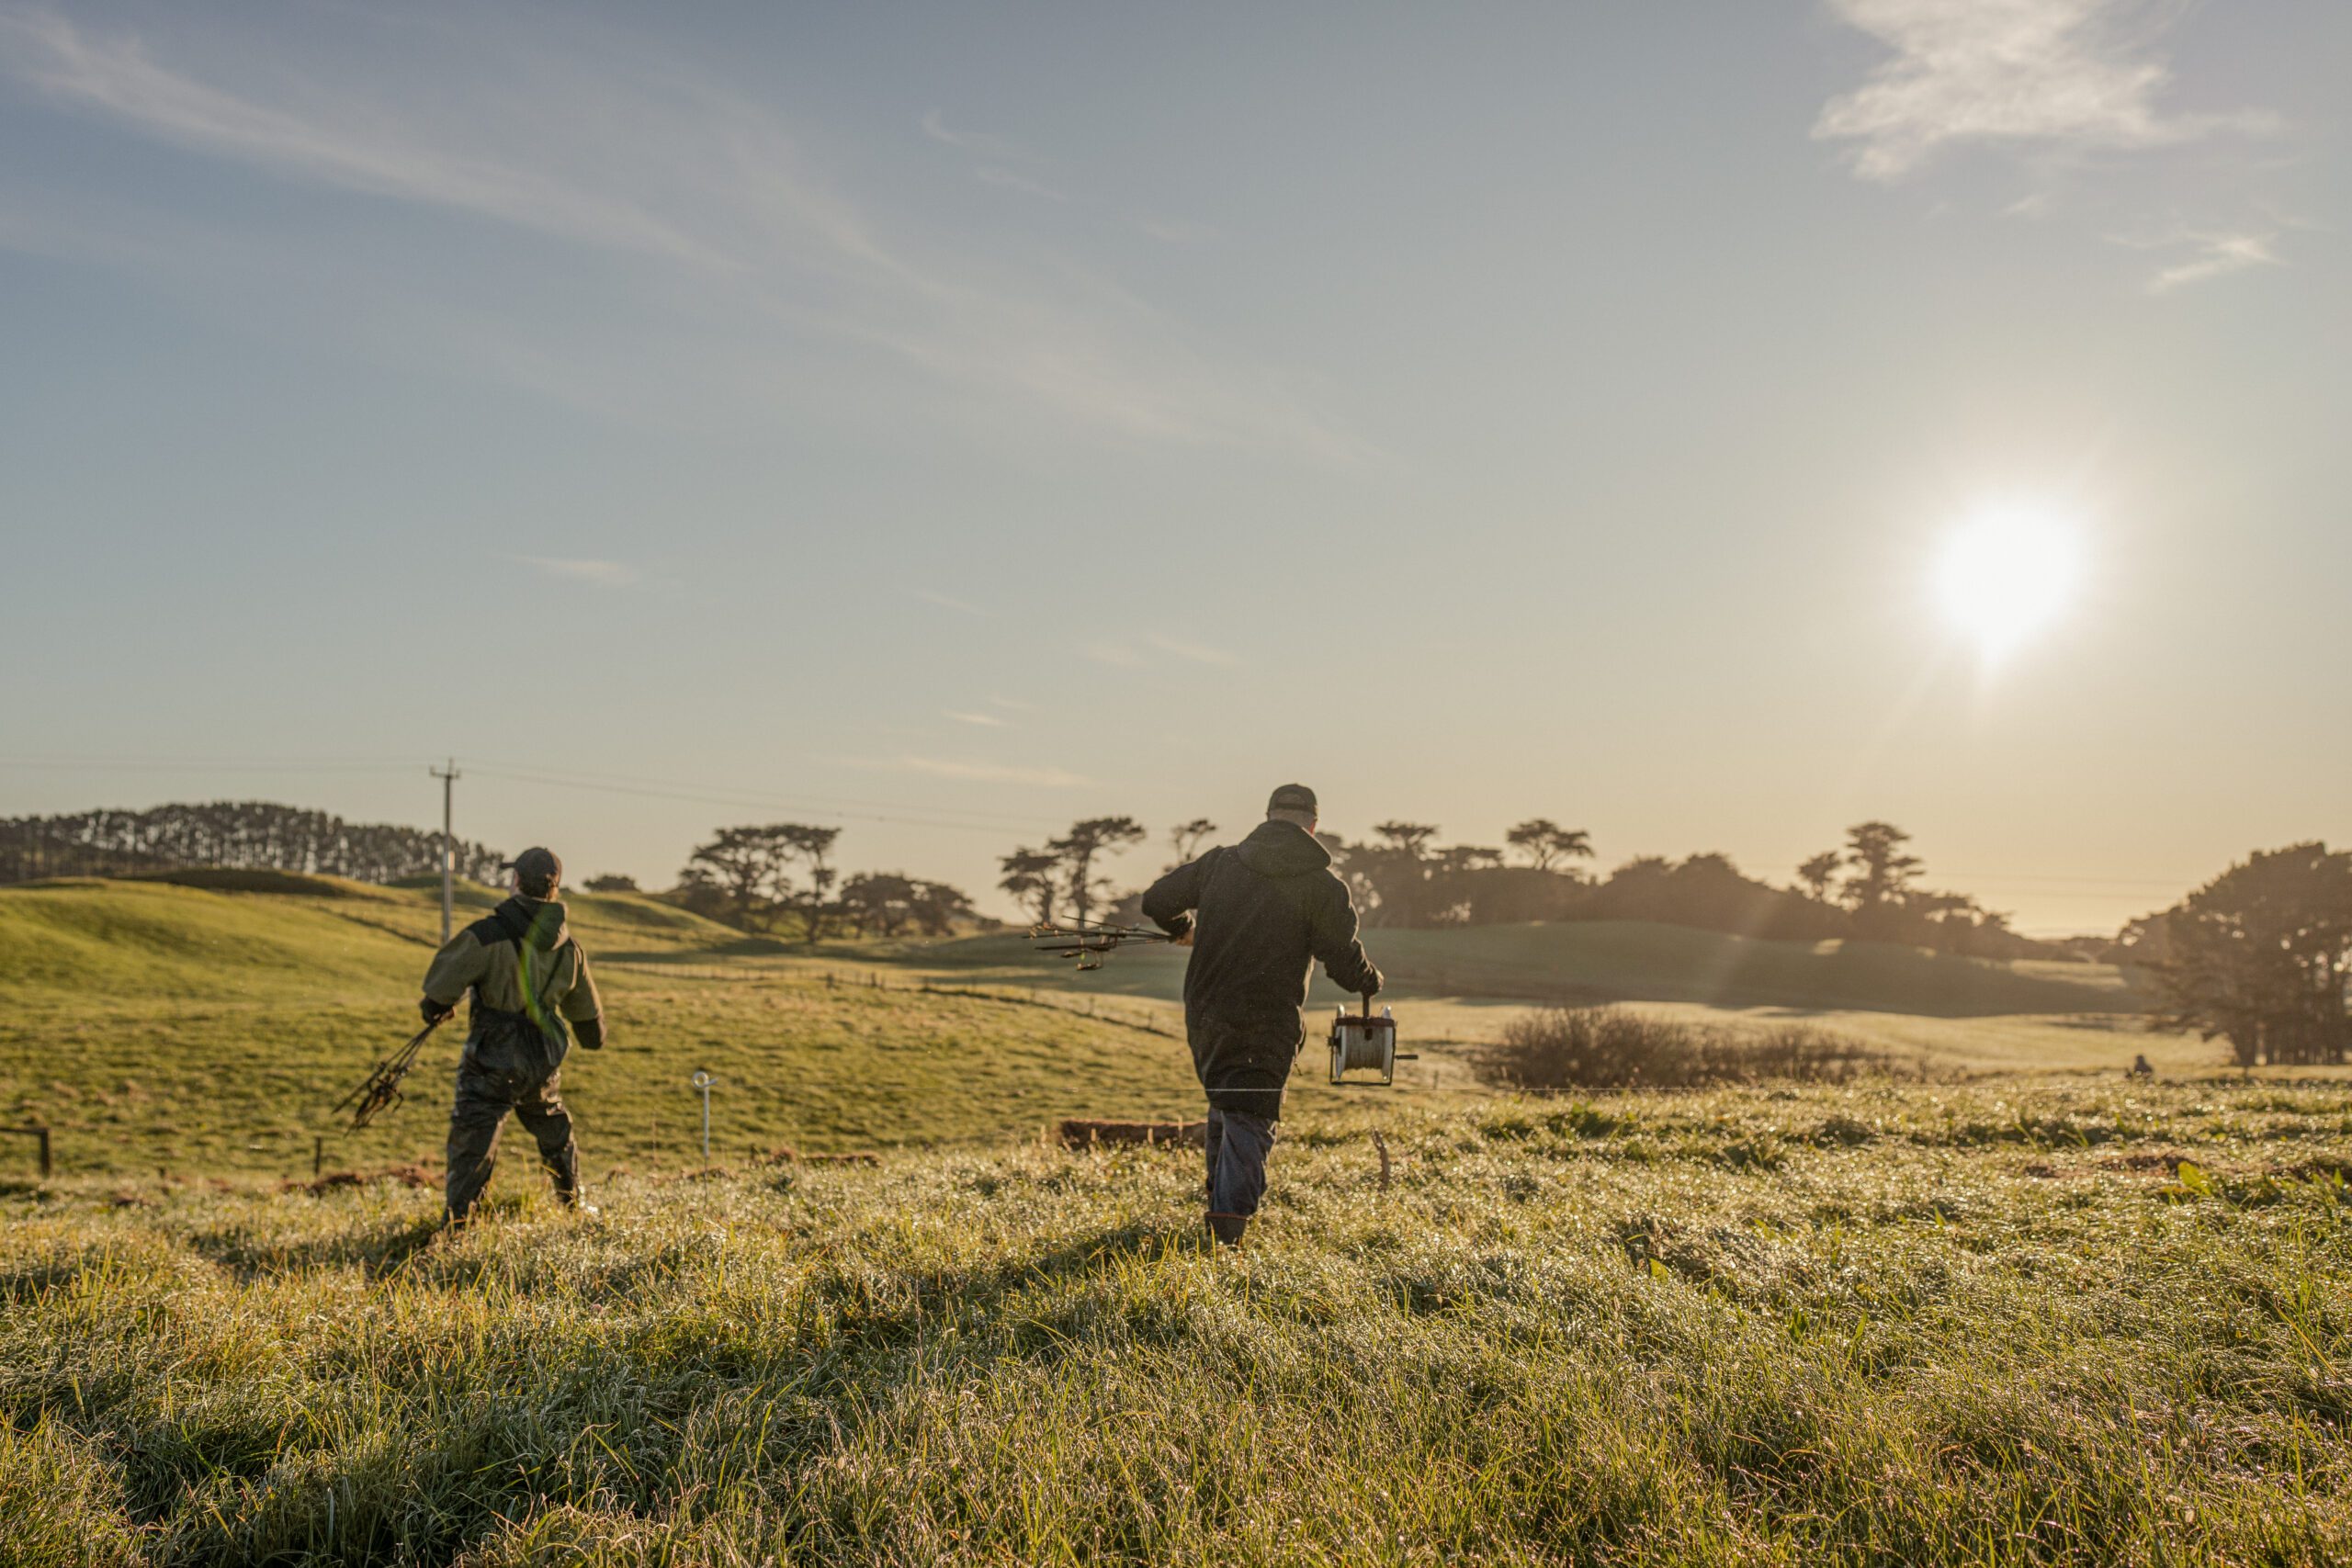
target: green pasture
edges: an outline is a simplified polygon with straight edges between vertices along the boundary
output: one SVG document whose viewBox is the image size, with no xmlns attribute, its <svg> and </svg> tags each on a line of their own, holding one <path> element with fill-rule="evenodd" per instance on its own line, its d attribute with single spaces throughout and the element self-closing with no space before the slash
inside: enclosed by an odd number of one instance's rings
<svg viewBox="0 0 2352 1568">
<path fill-rule="evenodd" d="M 1016 1562 L 2311 1565 L 2352 1559 L 2352 1237 L 2345 1206 L 2352 1119 L 2335 1088 L 2100 1082 L 1484 1101 L 1450 1110 L 1369 1098 L 1303 1104 L 1277 1153 L 1273 1193 L 1242 1256 L 1205 1254 L 1196 1242 L 1197 1174 L 1181 1153 L 1073 1154 L 1033 1143 L 888 1155 L 876 1169 L 805 1167 L 614 1178 L 600 1218 L 566 1216 L 531 1184 L 505 1185 L 480 1228 L 436 1235 L 435 1194 L 390 1180 L 312 1196 L 147 1179 L 0 1196 L 0 1556 L 15 1565 L 422 1562 L 492 1565 Z"/>
</svg>

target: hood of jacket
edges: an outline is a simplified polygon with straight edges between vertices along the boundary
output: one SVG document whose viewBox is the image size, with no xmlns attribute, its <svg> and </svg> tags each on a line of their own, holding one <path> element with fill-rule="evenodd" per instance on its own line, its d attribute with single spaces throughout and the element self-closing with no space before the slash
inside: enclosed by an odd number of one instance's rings
<svg viewBox="0 0 2352 1568">
<path fill-rule="evenodd" d="M 494 911 L 503 927 L 523 935 L 523 940 L 535 950 L 550 953 L 569 939 L 566 907 L 559 900 L 539 900 L 515 894 L 500 904 Z"/>
<path fill-rule="evenodd" d="M 1331 855 L 1308 830 L 1294 823 L 1279 819 L 1265 820 L 1238 845 L 1235 852 L 1250 869 L 1263 877 L 1293 877 L 1325 870 L 1331 863 Z"/>
</svg>

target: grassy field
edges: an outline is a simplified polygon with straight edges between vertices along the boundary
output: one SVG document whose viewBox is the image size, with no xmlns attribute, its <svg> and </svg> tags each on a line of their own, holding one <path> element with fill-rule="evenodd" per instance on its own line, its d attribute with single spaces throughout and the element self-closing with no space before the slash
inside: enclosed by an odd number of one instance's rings
<svg viewBox="0 0 2352 1568">
<path fill-rule="evenodd" d="M 458 1032 L 436 1036 L 412 1084 L 411 1101 L 363 1134 L 345 1134 L 327 1109 L 415 1026 L 415 987 L 438 931 L 437 904 L 424 895 L 354 887 L 291 897 L 119 882 L 0 890 L 0 1122 L 51 1125 L 63 1170 L 96 1174 L 308 1173 L 323 1133 L 329 1167 L 367 1168 L 439 1159 Z M 614 1043 L 601 1053 L 575 1053 L 564 1073 L 592 1180 L 618 1167 L 699 1165 L 699 1099 L 686 1082 L 697 1068 L 716 1073 L 714 1152 L 789 1145 L 813 1152 L 1001 1140 L 1067 1115 L 1173 1115 L 1198 1105 L 1186 1053 L 1164 1024 L 1079 998 L 922 991 L 923 976 L 744 955 L 737 934 L 644 899 L 585 897 L 571 903 L 614 1021 Z M 28 1147 L 0 1145 L 0 1171 L 28 1169 Z"/>
<path fill-rule="evenodd" d="M 2120 977 L 1620 926 L 1374 935 L 1409 1038 L 1430 1053 L 1397 1092 L 1330 1089 L 1301 1073 L 1265 1217 L 1239 1258 L 1200 1250 L 1194 1166 L 1175 1153 L 1069 1154 L 1036 1134 L 1061 1115 L 1183 1116 L 1197 1111 L 1174 998 L 1182 955 L 1145 953 L 1079 976 L 1004 937 L 788 951 L 630 896 L 572 902 L 607 996 L 616 1043 L 566 1067 L 599 1218 L 561 1213 L 524 1156 L 493 1187 L 483 1227 L 441 1235 L 435 1183 L 454 1041 L 436 1041 L 407 1104 L 366 1135 L 327 1137 L 325 1166 L 363 1179 L 303 1187 L 330 1103 L 404 1034 L 438 912 L 427 892 L 232 877 L 209 886 L 71 882 L 0 892 L 0 1121 L 52 1126 L 62 1174 L 38 1183 L 23 1144 L 1 1144 L 0 1564 L 245 1562 L 686 1563 L 1012 1562 L 2314 1563 L 2352 1555 L 2352 1242 L 2344 1209 L 2352 1127 L 2342 1079 L 2227 1079 L 2211 1046 L 2139 1032 Z M 1680 1017 L 1820 1022 L 1899 1052 L 1935 1081 L 1574 1100 L 1497 1098 L 1439 1041 L 1487 1042 L 1532 1001 L 1599 994 Z M 873 1168 L 754 1161 L 776 1145 L 881 1151 Z M 694 1145 L 695 1067 L 719 1074 L 712 1165 Z M 2128 1086 L 2114 1070 L 2143 1050 L 2174 1082 Z"/>
<path fill-rule="evenodd" d="M 715 1073 L 714 1151 L 729 1156 L 784 1145 L 811 1152 L 998 1142 L 1065 1116 L 1158 1117 L 1193 1113 L 1198 1102 L 1181 1038 L 1181 952 L 1142 950 L 1089 975 L 1033 954 L 1015 935 L 798 951 L 737 933 L 646 897 L 578 895 L 568 901 L 607 995 L 616 1043 L 566 1067 L 589 1176 L 698 1164 L 699 1100 L 686 1082 L 697 1068 Z M 235 1172 L 285 1176 L 437 1161 L 457 1037 L 435 1038 L 413 1082 L 412 1101 L 363 1135 L 345 1136 L 327 1108 L 413 1029 L 414 987 L 439 929 L 435 894 L 306 878 L 198 874 L 171 882 L 68 882 L 0 890 L 0 1124 L 50 1125 L 62 1170 L 107 1176 Z M 1640 997 L 1644 1007 L 1716 1017 L 1732 998 L 1764 998 L 1733 1011 L 1766 1021 L 1798 1017 L 1850 1033 L 1930 1074 L 2119 1070 L 2143 1051 L 2167 1074 L 2214 1071 L 2221 1054 L 2199 1042 L 2142 1032 L 2120 976 L 2090 965 L 2004 967 L 1883 947 L 1769 943 L 1669 928 L 1600 924 L 1371 934 L 1419 1062 L 1404 1070 L 1412 1092 L 1447 1099 L 1476 1088 L 1450 1045 L 1490 1043 L 1532 998 L 1603 992 Z M 0 1141 L 0 1174 L 29 1170 L 29 1146 Z M 1304 1096 L 1320 1096 L 1310 1051 L 1296 1082 Z M 466 917 L 495 901 L 488 889 L 466 888 Z"/>
<path fill-rule="evenodd" d="M 1278 1155 L 1274 1193 L 1244 1256 L 1204 1256 L 1193 1241 L 1197 1173 L 1177 1154 L 1073 1155 L 1035 1145 L 890 1156 L 882 1166 L 619 1179 L 596 1220 L 510 1190 L 481 1229 L 435 1240 L 433 1194 L 389 1182 L 313 1197 L 152 1182 L 0 1198 L 0 1558 L 16 1564 L 462 1562 L 466 1564 L 1086 1562 L 2322 1564 L 2352 1560 L 2352 1242 L 2344 1208 L 2352 1119 L 2333 1089 L 2100 1083 L 1489 1102 L 1446 1111 L 1368 1100 L 1301 1108 Z M 1394 1186 L 1381 1190 L 1375 1129 L 1391 1152 Z"/>
</svg>

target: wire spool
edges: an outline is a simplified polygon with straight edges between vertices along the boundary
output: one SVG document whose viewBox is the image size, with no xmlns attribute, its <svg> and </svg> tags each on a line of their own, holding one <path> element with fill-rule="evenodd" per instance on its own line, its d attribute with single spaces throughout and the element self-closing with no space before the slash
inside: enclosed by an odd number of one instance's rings
<svg viewBox="0 0 2352 1568">
<path fill-rule="evenodd" d="M 1342 1008 L 1336 1012 L 1329 1038 L 1330 1055 L 1330 1082 L 1339 1085 L 1349 1072 L 1378 1072 L 1381 1085 L 1393 1084 L 1396 1038 L 1396 1026 L 1392 1011 L 1385 1008 L 1377 1018 L 1366 1013 L 1350 1014 Z"/>
</svg>

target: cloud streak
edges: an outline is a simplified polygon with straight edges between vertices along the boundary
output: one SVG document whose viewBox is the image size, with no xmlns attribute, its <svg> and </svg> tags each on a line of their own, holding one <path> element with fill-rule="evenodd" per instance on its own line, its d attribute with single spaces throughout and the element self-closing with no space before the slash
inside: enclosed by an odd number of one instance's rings
<svg viewBox="0 0 2352 1568">
<path fill-rule="evenodd" d="M 1025 150 L 1012 139 L 992 134 L 949 128 L 944 122 L 943 111 L 935 107 L 921 116 L 920 124 L 927 135 L 943 144 L 986 157 L 1002 160 L 1018 160 L 1027 156 Z"/>
<path fill-rule="evenodd" d="M 2197 254 L 2188 259 L 2160 269 L 2147 281 L 2147 293 L 2160 296 L 2191 285 L 2254 268 L 2284 265 L 2275 251 L 2276 235 L 2249 233 L 2215 233 L 2188 236 L 2186 241 L 2197 246 Z"/>
<path fill-rule="evenodd" d="M 1949 147 L 1973 145 L 2130 152 L 2180 145 L 2228 130 L 2260 130 L 2275 123 L 2259 113 L 2224 116 L 2167 113 L 2159 100 L 2170 81 L 2169 67 L 2124 28 L 2141 8 L 2133 0 L 1829 0 L 1832 13 L 1894 51 L 1859 89 L 1828 101 L 1812 130 L 1815 139 L 1849 143 L 1852 166 L 1862 178 L 1893 182 L 1917 171 Z"/>
<path fill-rule="evenodd" d="M 608 587 L 627 586 L 639 581 L 640 574 L 638 569 L 625 563 L 598 558 L 554 558 L 523 555 L 510 558 L 552 578 Z"/>
<path fill-rule="evenodd" d="M 748 385 L 772 376 L 785 344 L 808 337 L 965 394 L 973 415 L 991 417 L 1010 400 L 1061 422 L 1136 442 L 1281 449 L 1343 461 L 1360 455 L 1358 445 L 1268 368 L 1229 359 L 1165 313 L 1052 258 L 991 261 L 972 246 L 904 222 L 888 227 L 810 171 L 788 130 L 766 107 L 680 63 L 649 58 L 639 40 L 600 48 L 585 28 L 559 45 L 509 7 L 483 6 L 453 23 L 409 26 L 399 13 L 353 13 L 360 48 L 321 56 L 313 40 L 171 26 L 180 12 L 141 35 L 92 28 L 49 10 L 0 7 L 0 78 L 61 110 L 109 124 L 176 149 L 305 185 L 429 208 L 608 255 L 640 271 L 634 298 L 650 334 L 725 344 Z M 925 130 L 961 150 L 1018 151 L 947 126 L 933 113 Z"/>
<path fill-rule="evenodd" d="M 1234 666 L 1240 661 L 1234 654 L 1220 649 L 1151 633 L 1147 638 L 1148 643 L 1156 649 L 1165 654 L 1192 662 L 1221 666 Z"/>
<path fill-rule="evenodd" d="M 974 617 L 986 618 L 989 613 L 980 606 L 962 599 L 931 589 L 920 587 L 910 587 L 904 591 L 917 600 Z"/>
</svg>

